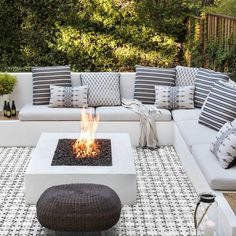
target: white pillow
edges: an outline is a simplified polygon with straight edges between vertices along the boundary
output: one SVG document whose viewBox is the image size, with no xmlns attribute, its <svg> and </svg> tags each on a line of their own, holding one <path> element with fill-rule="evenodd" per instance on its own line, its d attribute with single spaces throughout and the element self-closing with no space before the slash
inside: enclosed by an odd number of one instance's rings
<svg viewBox="0 0 236 236">
<path fill-rule="evenodd" d="M 171 109 L 193 109 L 194 107 L 194 99 L 193 101 L 194 95 L 194 86 L 178 86 L 174 87 L 168 86 L 155 86 L 155 103 L 156 107 L 160 108 Z"/>
<path fill-rule="evenodd" d="M 88 107 L 87 98 L 88 88 L 87 86 L 69 87 L 56 86 L 50 85 L 50 98 L 49 107 Z"/>
<path fill-rule="evenodd" d="M 220 130 L 219 130 L 210 146 L 210 149 L 212 153 L 216 156 L 220 163 L 222 167 L 226 169 L 231 167 L 236 164 L 236 131 L 235 120 L 232 122 L 228 122 L 224 124 Z"/>
</svg>

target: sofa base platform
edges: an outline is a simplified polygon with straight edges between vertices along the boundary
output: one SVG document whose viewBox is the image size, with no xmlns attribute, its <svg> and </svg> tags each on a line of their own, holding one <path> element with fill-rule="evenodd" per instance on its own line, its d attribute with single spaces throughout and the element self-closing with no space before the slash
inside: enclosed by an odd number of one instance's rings
<svg viewBox="0 0 236 236">
<path fill-rule="evenodd" d="M 28 121 L 11 120 L 7 121 L 0 121 L 0 142 L 1 146 L 36 146 L 37 143 L 42 132 L 80 132 L 80 121 Z M 128 133 L 130 137 L 132 146 L 137 146 L 139 141 L 140 126 L 139 122 L 118 122 L 100 121 L 99 126 L 97 132 L 104 133 Z M 173 121 L 163 122 L 156 122 L 156 126 L 160 145 L 173 145 Z"/>
</svg>

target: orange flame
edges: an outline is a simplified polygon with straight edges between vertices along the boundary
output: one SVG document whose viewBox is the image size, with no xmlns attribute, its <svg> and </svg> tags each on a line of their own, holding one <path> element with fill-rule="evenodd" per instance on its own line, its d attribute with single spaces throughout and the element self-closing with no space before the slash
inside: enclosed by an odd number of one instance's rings
<svg viewBox="0 0 236 236">
<path fill-rule="evenodd" d="M 96 115 L 95 116 L 90 113 L 86 112 L 85 108 L 84 110 L 83 108 L 81 115 L 81 131 L 80 136 L 76 141 L 73 146 L 73 152 L 76 156 L 76 158 L 80 158 L 93 157 L 97 156 L 100 152 L 98 145 L 96 144 L 95 137 L 95 133 L 97 129 L 99 121 L 99 117 L 100 116 Z"/>
</svg>

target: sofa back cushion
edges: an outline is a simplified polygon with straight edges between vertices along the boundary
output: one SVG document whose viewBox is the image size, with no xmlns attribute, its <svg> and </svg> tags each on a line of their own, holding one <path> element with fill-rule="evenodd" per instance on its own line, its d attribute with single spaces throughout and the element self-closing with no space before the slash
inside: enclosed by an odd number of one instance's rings
<svg viewBox="0 0 236 236">
<path fill-rule="evenodd" d="M 168 86 L 155 86 L 155 104 L 157 108 L 174 109 L 193 109 L 194 107 L 194 99 L 193 101 L 194 95 L 194 86 L 178 86 L 174 87 Z"/>
<path fill-rule="evenodd" d="M 69 87 L 56 86 L 50 85 L 50 98 L 49 107 L 88 107 L 87 100 L 87 96 L 88 90 L 87 86 L 83 86 Z"/>
<path fill-rule="evenodd" d="M 200 108 L 201 108 L 206 98 L 214 84 L 216 82 L 220 80 L 224 81 L 228 81 L 229 79 L 229 77 L 225 74 L 202 68 L 200 68 L 197 73 L 195 83 L 195 93 L 194 97 L 195 107 Z"/>
<path fill-rule="evenodd" d="M 190 67 L 180 66 L 176 66 L 176 86 L 189 86 L 194 85 L 194 81 L 195 81 L 198 70 L 198 68 Z"/>
<path fill-rule="evenodd" d="M 159 85 L 162 86 L 174 86 L 175 84 L 175 77 L 176 73 L 175 68 L 164 68 L 150 67 L 136 66 L 136 72 L 135 85 L 134 98 L 140 101 L 144 104 L 154 104 L 155 100 L 155 86 Z"/>
<path fill-rule="evenodd" d="M 33 105 L 47 105 L 49 104 L 50 96 L 50 85 L 66 86 L 70 87 L 71 85 L 71 77 L 70 66 L 52 66 L 48 67 L 33 67 L 32 69 L 33 85 Z"/>
<path fill-rule="evenodd" d="M 227 82 L 219 81 L 214 84 L 202 108 L 202 110 L 199 119 L 199 123 L 207 126 L 211 128 L 216 130 L 220 130 L 220 129 L 226 122 L 235 120 L 236 114 L 236 87 Z"/>
<path fill-rule="evenodd" d="M 85 73 L 81 74 L 81 84 L 88 87 L 88 105 L 91 106 L 97 107 L 98 106 L 116 106 L 121 105 L 120 84 L 120 75 L 119 73 L 111 72 L 97 72 L 95 73 Z"/>
</svg>

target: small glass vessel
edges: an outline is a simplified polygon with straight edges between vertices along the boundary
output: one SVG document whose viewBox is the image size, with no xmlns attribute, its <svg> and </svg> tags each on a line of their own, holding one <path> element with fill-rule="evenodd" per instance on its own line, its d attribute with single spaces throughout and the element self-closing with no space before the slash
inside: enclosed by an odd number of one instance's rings
<svg viewBox="0 0 236 236">
<path fill-rule="evenodd" d="M 196 206 L 194 214 L 194 224 L 196 232 L 196 236 L 217 236 L 218 220 L 218 205 L 216 201 L 215 200 L 215 195 L 211 193 L 202 193 L 199 195 L 199 199 L 196 205 Z"/>
</svg>

